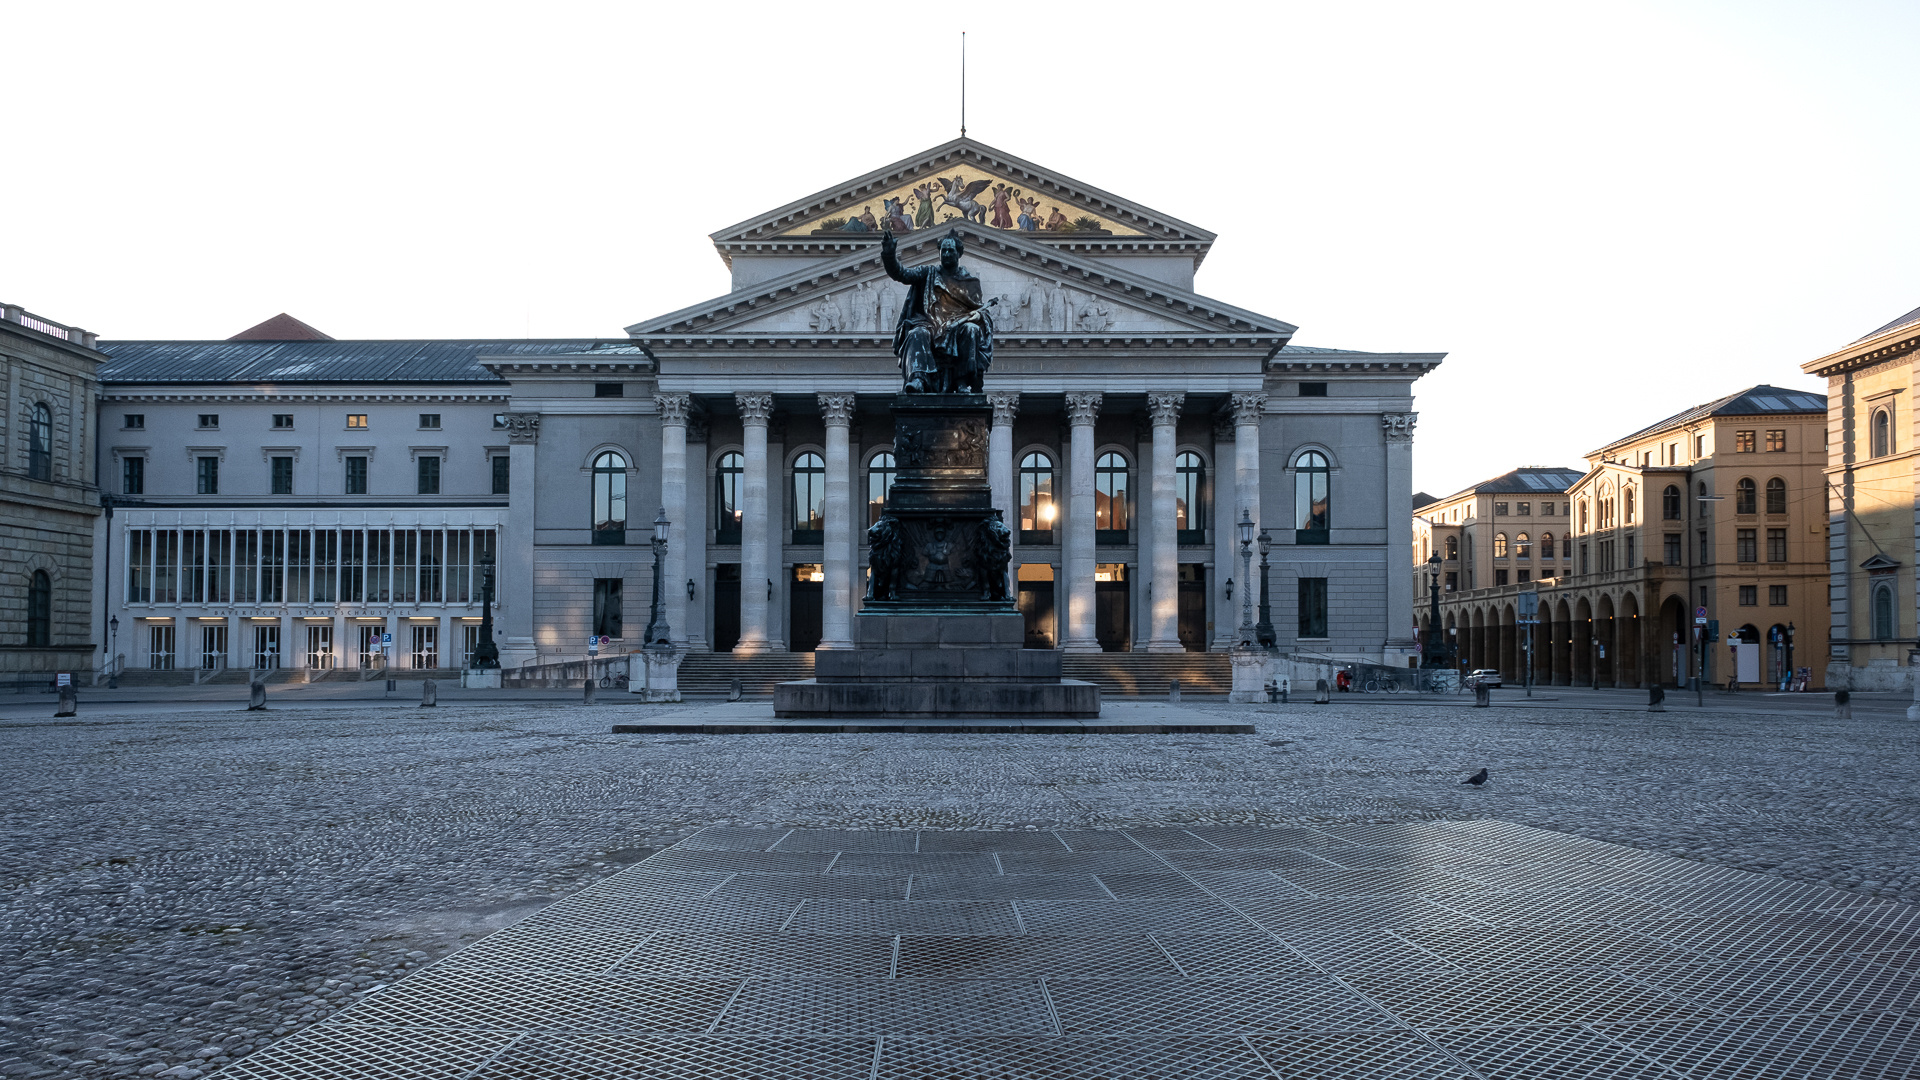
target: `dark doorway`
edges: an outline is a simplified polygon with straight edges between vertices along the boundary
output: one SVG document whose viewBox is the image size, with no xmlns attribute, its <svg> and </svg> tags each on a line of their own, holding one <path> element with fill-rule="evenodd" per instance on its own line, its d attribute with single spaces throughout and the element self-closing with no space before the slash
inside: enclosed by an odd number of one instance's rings
<svg viewBox="0 0 1920 1080">
<path fill-rule="evenodd" d="M 1126 564 L 1096 564 L 1095 584 L 1096 602 L 1096 637 L 1103 651 L 1112 652 L 1127 651 L 1129 647 L 1129 605 Z"/>
<path fill-rule="evenodd" d="M 1208 639 L 1206 612 L 1207 604 L 1205 564 L 1179 564 L 1178 636 L 1186 650 L 1192 652 L 1206 652 Z"/>
<path fill-rule="evenodd" d="M 817 649 L 822 635 L 823 617 L 823 567 L 819 564 L 795 564 L 790 580 L 788 643 L 790 652 L 812 652 Z"/>
<path fill-rule="evenodd" d="M 1055 590 L 1052 565 L 1046 564 L 1022 564 L 1017 571 L 1018 585 L 1017 600 L 1018 608 L 1024 618 L 1025 632 L 1024 647 L 1030 649 L 1056 649 Z"/>
<path fill-rule="evenodd" d="M 716 652 L 731 652 L 739 640 L 741 607 L 739 564 L 720 564 L 715 567 L 713 594 L 713 647 Z"/>
</svg>

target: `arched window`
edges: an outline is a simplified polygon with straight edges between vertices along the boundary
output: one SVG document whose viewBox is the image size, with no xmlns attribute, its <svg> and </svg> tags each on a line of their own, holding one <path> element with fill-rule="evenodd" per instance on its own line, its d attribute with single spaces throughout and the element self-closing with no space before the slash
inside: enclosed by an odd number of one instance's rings
<svg viewBox="0 0 1920 1080">
<path fill-rule="evenodd" d="M 1189 451 L 1176 456 L 1175 501 L 1178 535 L 1177 542 L 1181 544 L 1202 544 L 1206 542 L 1205 465 L 1203 459 L 1196 453 Z"/>
<path fill-rule="evenodd" d="M 1445 558 L 1449 561 L 1455 561 L 1458 557 L 1458 537 L 1454 536 L 1447 536 L 1445 544 Z"/>
<path fill-rule="evenodd" d="M 1873 597 L 1873 637 L 1880 640 L 1891 640 L 1895 637 L 1896 629 L 1894 598 L 1894 590 L 1891 584 L 1883 583 L 1875 587 Z"/>
<path fill-rule="evenodd" d="M 1710 516 L 1712 503 L 1707 501 L 1708 493 L 1707 485 L 1703 482 L 1698 485 L 1697 495 L 1699 500 L 1699 513 L 1702 518 Z"/>
<path fill-rule="evenodd" d="M 1298 455 L 1294 464 L 1296 496 L 1296 544 L 1328 544 L 1330 539 L 1330 470 L 1326 456 L 1316 451 L 1306 451 Z"/>
<path fill-rule="evenodd" d="M 1128 464 L 1119 453 L 1109 452 L 1098 457 L 1095 472 L 1095 523 L 1097 543 L 1122 544 L 1127 543 L 1128 515 Z"/>
<path fill-rule="evenodd" d="M 1506 558 L 1508 554 L 1508 539 L 1505 533 L 1496 533 L 1493 540 L 1493 558 L 1498 559 Z"/>
<path fill-rule="evenodd" d="M 1629 525 L 1633 524 L 1635 520 L 1635 506 L 1636 490 L 1631 486 L 1623 486 L 1622 491 L 1623 523 Z"/>
<path fill-rule="evenodd" d="M 896 474 L 896 459 L 890 451 L 877 454 L 870 462 L 868 470 L 869 488 L 869 525 L 877 523 L 884 512 L 885 504 Z"/>
<path fill-rule="evenodd" d="M 738 452 L 729 451 L 721 455 L 717 464 L 715 476 L 716 545 L 738 545 L 741 541 L 742 519 L 742 490 L 743 456 Z"/>
<path fill-rule="evenodd" d="M 1664 489 L 1662 505 L 1664 520 L 1681 520 L 1681 494 L 1677 486 L 1669 485 Z"/>
<path fill-rule="evenodd" d="M 1756 513 L 1756 484 L 1751 478 L 1741 478 L 1736 485 L 1736 514 L 1749 515 Z"/>
<path fill-rule="evenodd" d="M 1517 559 L 1530 561 L 1532 553 L 1532 544 L 1527 533 L 1519 533 L 1515 539 L 1515 554 Z"/>
<path fill-rule="evenodd" d="M 1771 514 L 1785 514 L 1787 510 L 1786 484 L 1783 478 L 1775 477 L 1768 480 L 1766 487 L 1766 513 Z"/>
<path fill-rule="evenodd" d="M 617 452 L 605 451 L 595 458 L 592 471 L 593 509 L 592 541 L 596 544 L 624 544 L 626 520 L 626 458 Z"/>
<path fill-rule="evenodd" d="M 1051 544 L 1056 516 L 1054 493 L 1054 464 L 1045 453 L 1034 452 L 1026 455 L 1021 462 L 1019 481 L 1021 544 Z"/>
<path fill-rule="evenodd" d="M 1871 456 L 1878 457 L 1892 453 L 1891 423 L 1889 410 L 1879 409 L 1873 413 L 1871 424 Z"/>
<path fill-rule="evenodd" d="M 824 543 L 824 461 L 818 453 L 806 452 L 794 459 L 792 478 L 792 542 L 797 544 Z"/>
<path fill-rule="evenodd" d="M 1610 484 L 1603 484 L 1596 500 L 1596 509 L 1597 527 L 1603 530 L 1613 528 L 1615 521 L 1615 510 L 1613 489 Z"/>
<path fill-rule="evenodd" d="M 51 643 L 51 617 L 52 593 L 49 575 L 43 570 L 35 570 L 31 577 L 28 601 L 26 645 L 30 647 L 49 647 Z"/>
<path fill-rule="evenodd" d="M 35 403 L 31 422 L 28 473 L 33 480 L 51 480 L 52 442 L 52 417 L 50 407 L 44 403 Z"/>
<path fill-rule="evenodd" d="M 1542 559 L 1551 559 L 1555 557 L 1555 541 L 1553 533 L 1543 533 L 1540 539 L 1540 554 Z"/>
</svg>

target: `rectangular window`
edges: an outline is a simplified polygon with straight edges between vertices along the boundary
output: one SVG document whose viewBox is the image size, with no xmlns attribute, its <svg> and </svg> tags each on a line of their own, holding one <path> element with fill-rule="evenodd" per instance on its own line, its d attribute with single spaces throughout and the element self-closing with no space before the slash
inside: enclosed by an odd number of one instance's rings
<svg viewBox="0 0 1920 1080">
<path fill-rule="evenodd" d="M 123 459 L 123 495 L 140 495 L 144 493 L 144 457 L 129 457 Z"/>
<path fill-rule="evenodd" d="M 271 426 L 275 429 L 290 429 L 294 427 L 294 418 L 293 414 L 272 414 Z"/>
<path fill-rule="evenodd" d="M 1787 550 L 1787 530 L 1783 528 L 1767 529 L 1767 561 L 1771 563 L 1783 563 L 1788 561 Z"/>
<path fill-rule="evenodd" d="M 1697 458 L 1705 457 L 1707 452 L 1706 448 L 1707 444 L 1706 436 L 1702 434 L 1694 436 L 1694 456 Z"/>
<path fill-rule="evenodd" d="M 1508 584 L 1508 570 L 1503 568 L 1494 570 L 1496 587 L 1500 586 L 1504 586 Z"/>
<path fill-rule="evenodd" d="M 203 456 L 196 459 L 197 494 L 204 495 L 218 494 L 220 461 L 217 457 Z"/>
<path fill-rule="evenodd" d="M 344 459 L 345 469 L 345 480 L 344 493 L 351 495 L 363 495 L 367 493 L 367 469 L 368 459 L 363 456 L 349 456 Z"/>
<path fill-rule="evenodd" d="M 230 530 L 213 530 L 208 533 L 206 545 L 207 584 L 206 603 L 228 603 L 233 599 L 232 576 L 234 545 L 234 533 Z"/>
<path fill-rule="evenodd" d="M 219 418 L 218 414 L 198 414 L 198 428 L 203 429 L 217 429 L 219 425 Z"/>
<path fill-rule="evenodd" d="M 1524 583 L 1531 581 L 1531 572 L 1526 569 L 1521 569 L 1517 571 L 1517 582 Z"/>
<path fill-rule="evenodd" d="M 1328 579 L 1321 577 L 1303 577 L 1298 579 L 1298 638 L 1328 638 Z"/>
<path fill-rule="evenodd" d="M 1520 502 L 1515 505 L 1515 516 L 1530 516 L 1532 503 L 1527 502 Z"/>
<path fill-rule="evenodd" d="M 593 634 L 619 640 L 622 636 L 622 601 L 623 579 L 617 578 L 594 579 L 593 618 Z"/>
<path fill-rule="evenodd" d="M 419 426 L 421 429 L 436 430 L 441 428 L 441 415 L 436 413 L 434 414 L 419 414 Z"/>
<path fill-rule="evenodd" d="M 363 602 L 366 595 L 366 571 L 365 567 L 366 549 L 366 532 L 355 529 L 340 532 L 338 600 L 342 602 Z"/>
<path fill-rule="evenodd" d="M 293 493 L 293 458 L 289 456 L 276 456 L 271 459 L 271 471 L 272 495 L 289 495 Z"/>
<path fill-rule="evenodd" d="M 472 578 L 470 571 L 470 563 L 472 552 L 472 533 L 466 530 L 452 530 L 447 533 L 445 561 L 447 581 L 446 588 L 447 602 L 465 604 L 475 599 L 469 591 L 469 583 Z"/>
<path fill-rule="evenodd" d="M 151 580 L 153 553 L 153 533 L 149 530 L 130 530 L 127 535 L 127 603 L 150 603 L 152 599 Z"/>
<path fill-rule="evenodd" d="M 1769 606 L 1786 606 L 1787 602 L 1787 585 L 1769 585 Z"/>
<path fill-rule="evenodd" d="M 312 573 L 313 534 L 309 530 L 301 529 L 288 532 L 287 551 L 287 602 L 301 604 L 310 602 Z"/>
<path fill-rule="evenodd" d="M 1669 566 L 1677 566 L 1682 562 L 1681 544 L 1681 538 L 1679 534 L 1666 534 L 1664 538 L 1664 562 Z"/>
<path fill-rule="evenodd" d="M 1324 397 L 1328 396 L 1328 384 L 1324 382 L 1301 382 L 1299 386 L 1298 396 L 1305 396 Z"/>
<path fill-rule="evenodd" d="M 338 594 L 336 589 L 339 548 L 339 533 L 333 530 L 322 530 L 314 533 L 313 575 L 312 580 L 312 603 L 334 602 Z"/>
<path fill-rule="evenodd" d="M 286 559 L 286 532 L 277 529 L 264 531 L 260 534 L 261 559 L 260 564 L 260 601 L 270 603 L 284 602 L 284 570 Z"/>
<path fill-rule="evenodd" d="M 510 455 L 496 455 L 490 459 L 491 467 L 492 494 L 503 495 L 510 493 Z"/>
<path fill-rule="evenodd" d="M 416 576 L 418 560 L 418 533 L 413 530 L 397 530 L 391 533 L 393 544 L 392 598 L 395 603 L 413 603 L 416 599 Z"/>
<path fill-rule="evenodd" d="M 441 459 L 436 456 L 423 456 L 417 460 L 417 494 L 436 495 L 440 493 L 440 481 Z"/>
<path fill-rule="evenodd" d="M 1636 537 L 1630 535 L 1625 538 L 1625 560 L 1623 569 L 1633 569 L 1637 564 L 1636 560 L 1637 554 Z"/>
<path fill-rule="evenodd" d="M 170 530 L 156 530 L 155 553 L 152 598 L 155 603 L 178 603 L 178 572 L 180 549 L 180 531 Z"/>
<path fill-rule="evenodd" d="M 1508 515 L 1508 503 L 1504 502 L 1493 502 L 1492 513 L 1496 516 L 1503 516 Z"/>
<path fill-rule="evenodd" d="M 233 531 L 233 566 L 234 570 L 233 601 L 237 603 L 252 603 L 258 601 L 258 586 L 261 576 L 261 557 L 260 534 L 251 528 Z"/>
<path fill-rule="evenodd" d="M 1736 562 L 1741 563 L 1752 563 L 1757 562 L 1757 544 L 1756 529 L 1739 529 L 1736 533 Z"/>
<path fill-rule="evenodd" d="M 1766 431 L 1765 448 L 1767 452 L 1784 452 L 1786 448 L 1786 431 L 1782 429 L 1771 429 Z"/>
<path fill-rule="evenodd" d="M 1444 583 L 1445 591 L 1450 592 L 1457 591 L 1458 587 L 1458 572 L 1450 571 L 1445 574 L 1445 579 Z"/>
<path fill-rule="evenodd" d="M 125 430 L 144 430 L 144 414 L 125 414 L 123 418 L 123 426 Z"/>
<path fill-rule="evenodd" d="M 1757 586 L 1751 585 L 1740 585 L 1738 589 L 1738 606 L 1757 606 Z"/>
<path fill-rule="evenodd" d="M 624 396 L 624 383 L 595 383 L 594 388 L 594 397 L 599 398 L 619 398 Z"/>
<path fill-rule="evenodd" d="M 391 593 L 390 571 L 392 552 L 392 533 L 384 529 L 368 531 L 366 535 L 366 584 L 365 597 L 368 602 L 385 603 L 390 601 Z"/>
<path fill-rule="evenodd" d="M 366 429 L 369 427 L 367 414 L 348 414 L 346 418 L 346 427 L 349 429 Z"/>
<path fill-rule="evenodd" d="M 1697 534 L 1698 542 L 1698 564 L 1703 566 L 1711 563 L 1711 553 L 1708 530 L 1699 530 Z"/>
<path fill-rule="evenodd" d="M 1591 573 L 1590 551 L 1588 542 L 1582 542 L 1580 545 L 1579 559 L 1580 569 L 1580 573 L 1584 575 Z"/>
<path fill-rule="evenodd" d="M 422 530 L 419 534 L 419 587 L 418 598 L 421 603 L 443 603 L 446 559 L 444 549 L 447 534 L 441 530 Z"/>
<path fill-rule="evenodd" d="M 1735 453 L 1750 453 L 1755 452 L 1755 430 L 1738 430 L 1735 436 Z"/>
<path fill-rule="evenodd" d="M 508 425 L 507 414 L 503 413 L 495 413 L 492 418 L 492 426 L 496 429 L 505 429 Z"/>
</svg>

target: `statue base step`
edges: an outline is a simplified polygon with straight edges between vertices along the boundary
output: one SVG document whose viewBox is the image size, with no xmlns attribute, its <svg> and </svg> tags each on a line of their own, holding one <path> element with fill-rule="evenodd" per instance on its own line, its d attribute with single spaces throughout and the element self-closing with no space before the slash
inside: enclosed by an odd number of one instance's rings
<svg viewBox="0 0 1920 1080">
<path fill-rule="evenodd" d="M 1032 681 L 1003 681 L 962 679 L 937 681 L 889 680 L 832 682 L 815 679 L 777 684 L 774 696 L 774 714 L 777 719 L 1090 719 L 1100 716 L 1100 691 L 1096 684 L 1076 680 Z"/>
</svg>

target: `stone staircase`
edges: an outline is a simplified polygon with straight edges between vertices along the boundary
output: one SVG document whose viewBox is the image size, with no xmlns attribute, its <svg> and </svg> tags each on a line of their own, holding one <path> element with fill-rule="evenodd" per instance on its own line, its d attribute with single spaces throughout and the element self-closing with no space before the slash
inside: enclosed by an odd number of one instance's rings
<svg viewBox="0 0 1920 1080">
<path fill-rule="evenodd" d="M 1103 697 L 1164 697 L 1172 681 L 1179 680 L 1183 694 L 1224 695 L 1230 693 L 1232 676 L 1230 659 L 1226 653 L 1171 653 L 1114 652 L 1093 654 L 1064 654 L 1062 677 L 1093 682 L 1100 686 Z"/>
<path fill-rule="evenodd" d="M 678 685 L 682 694 L 705 697 L 726 696 L 733 679 L 740 679 L 744 695 L 751 697 L 771 697 L 776 683 L 808 679 L 814 677 L 814 655 L 810 653 L 770 653 L 742 657 L 731 653 L 692 652 L 685 656 L 678 673 Z"/>
</svg>

